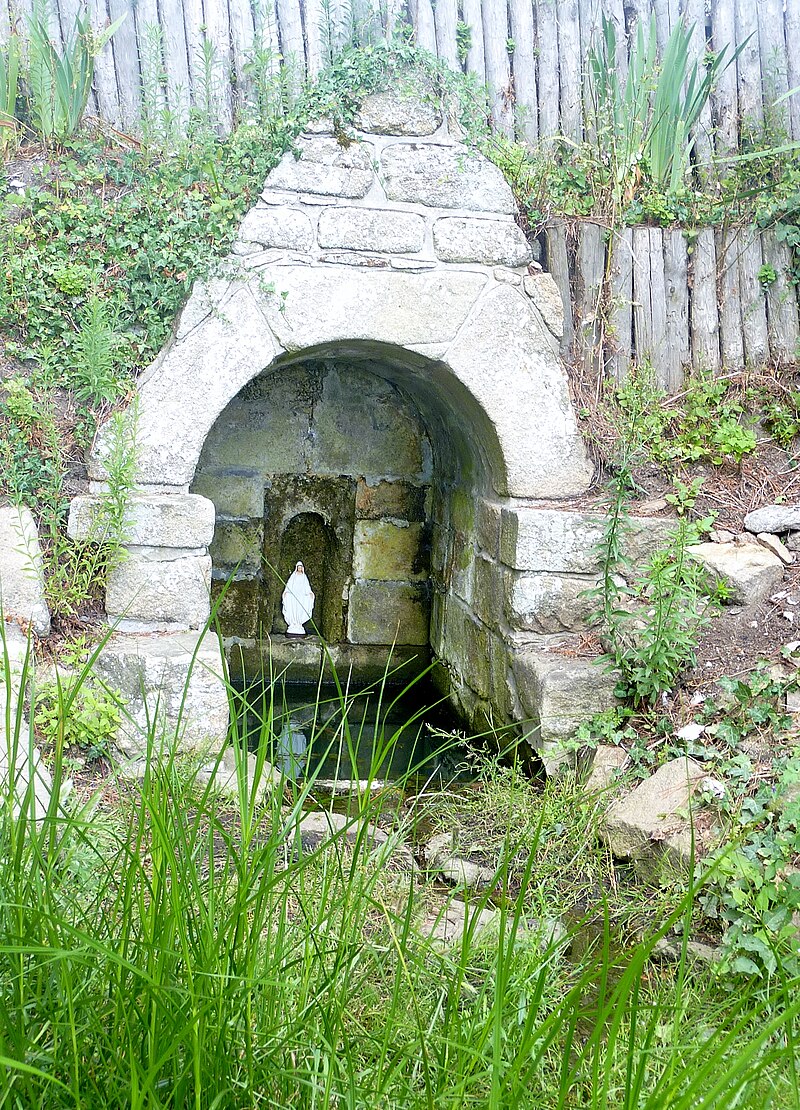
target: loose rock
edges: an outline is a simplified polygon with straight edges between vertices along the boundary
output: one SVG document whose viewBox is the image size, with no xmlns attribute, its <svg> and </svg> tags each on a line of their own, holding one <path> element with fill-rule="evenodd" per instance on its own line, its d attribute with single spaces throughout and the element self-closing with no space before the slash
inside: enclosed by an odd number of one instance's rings
<svg viewBox="0 0 800 1110">
<path fill-rule="evenodd" d="M 706 543 L 693 545 L 687 548 L 687 552 L 717 577 L 727 583 L 731 592 L 730 601 L 748 606 L 759 604 L 768 598 L 783 577 L 784 565 L 775 554 L 754 542 L 738 545 Z"/>
<path fill-rule="evenodd" d="M 781 505 L 773 504 L 762 507 L 747 514 L 744 519 L 744 525 L 748 532 L 757 534 L 767 532 L 777 534 L 800 529 L 800 504 L 788 505 Z"/>
<path fill-rule="evenodd" d="M 795 561 L 795 555 L 790 551 L 786 547 L 777 536 L 767 532 L 763 532 L 758 534 L 756 538 L 760 544 L 779 558 L 784 565 L 792 565 Z"/>
</svg>

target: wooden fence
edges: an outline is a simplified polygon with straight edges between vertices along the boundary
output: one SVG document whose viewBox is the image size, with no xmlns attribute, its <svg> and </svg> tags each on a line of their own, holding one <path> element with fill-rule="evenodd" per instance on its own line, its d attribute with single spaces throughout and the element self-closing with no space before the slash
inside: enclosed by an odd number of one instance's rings
<svg viewBox="0 0 800 1110">
<path fill-rule="evenodd" d="M 735 65 L 723 72 L 695 135 L 700 161 L 735 151 L 748 132 L 800 140 L 800 94 L 775 102 L 800 82 L 800 0 L 515 0 L 45 0 L 54 42 L 67 40 L 77 12 L 88 7 L 94 25 L 102 26 L 126 13 L 122 26 L 97 59 L 90 109 L 117 127 L 136 134 L 145 120 L 169 116 L 178 128 L 184 127 L 192 106 L 209 111 L 221 133 L 227 132 L 255 95 L 259 77 L 280 72 L 290 89 L 317 73 L 350 35 L 354 23 L 380 37 L 404 20 L 413 25 L 418 43 L 456 68 L 472 72 L 491 89 L 496 127 L 536 142 L 558 133 L 577 139 L 584 133 L 588 50 L 605 15 L 616 25 L 619 69 L 625 72 L 632 30 L 653 12 L 660 46 L 680 19 L 693 28 L 691 53 L 701 66 L 707 51 L 746 44 Z M 595 222 L 553 223 L 546 233 L 547 263 L 560 285 L 568 310 L 569 337 L 581 357 L 603 362 L 620 378 L 631 359 L 651 358 L 661 385 L 679 389 L 685 368 L 732 369 L 766 359 L 783 364 L 798 359 L 798 309 L 796 289 L 786 283 L 787 252 L 770 231 L 757 234 L 704 229 L 690 244 L 680 230 L 640 227 L 611 233 Z M 15 26 L 22 30 L 36 0 L 0 0 L 0 43 Z"/>
<path fill-rule="evenodd" d="M 796 364 L 800 356 L 800 312 L 797 290 L 785 277 L 790 260 L 788 249 L 771 230 L 705 228 L 689 236 L 682 230 L 639 226 L 612 231 L 594 221 L 553 221 L 545 231 L 546 265 L 559 285 L 566 310 L 565 348 L 588 364 L 605 367 L 617 380 L 623 380 L 632 361 L 650 360 L 657 384 L 670 392 L 680 390 L 687 369 L 702 371 L 738 370 L 748 366 Z"/>
<path fill-rule="evenodd" d="M 558 133 L 579 139 L 583 131 L 588 89 L 586 60 L 590 43 L 596 38 L 604 14 L 617 29 L 618 66 L 624 73 L 631 31 L 638 20 L 654 14 L 660 46 L 680 19 L 694 28 L 690 51 L 701 67 L 707 51 L 747 43 L 735 66 L 725 71 L 700 122 L 696 142 L 702 158 L 736 149 L 743 131 L 764 129 L 800 140 L 800 94 L 775 107 L 776 100 L 800 82 L 800 0 L 712 0 L 706 16 L 707 0 L 45 0 L 54 41 L 67 38 L 76 12 L 88 6 L 94 25 L 103 26 L 126 11 L 126 21 L 98 58 L 91 107 L 115 126 L 136 133 L 145 114 L 167 108 L 182 127 L 192 106 L 209 107 L 221 132 L 229 129 L 236 114 L 253 96 L 256 73 L 277 69 L 282 59 L 290 86 L 316 74 L 349 33 L 353 22 L 379 36 L 388 33 L 402 18 L 413 25 L 418 43 L 450 64 L 474 74 L 491 89 L 496 126 L 534 141 Z M 23 27 L 35 0 L 0 0 L 0 43 L 6 39 L 12 26 Z"/>
</svg>

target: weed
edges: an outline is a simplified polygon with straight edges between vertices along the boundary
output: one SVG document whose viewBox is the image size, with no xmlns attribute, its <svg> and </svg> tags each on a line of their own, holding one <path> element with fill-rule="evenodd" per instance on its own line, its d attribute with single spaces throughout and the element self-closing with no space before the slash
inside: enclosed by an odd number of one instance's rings
<svg viewBox="0 0 800 1110">
<path fill-rule="evenodd" d="M 746 426 L 748 418 L 742 400 L 732 389 L 729 381 L 707 375 L 691 377 L 679 398 L 671 398 L 653 385 L 649 366 L 641 366 L 617 392 L 610 416 L 617 421 L 623 439 L 657 462 L 667 466 L 701 461 L 720 466 L 728 462 L 740 463 L 743 457 L 755 452 L 757 440 L 753 428 Z"/>
<path fill-rule="evenodd" d="M 612 485 L 611 506 L 598 547 L 602 576 L 599 586 L 588 594 L 599 603 L 595 617 L 602 622 L 608 651 L 600 658 L 606 666 L 619 672 L 621 677 L 617 692 L 619 697 L 631 700 L 635 707 L 651 704 L 663 693 L 670 691 L 683 671 L 695 663 L 699 634 L 710 618 L 707 611 L 711 598 L 704 569 L 690 557 L 687 548 L 698 539 L 698 525 L 689 519 L 688 512 L 694 502 L 698 487 L 690 488 L 680 482 L 675 499 L 681 513 L 669 545 L 656 552 L 642 572 L 634 573 L 624 553 L 629 524 L 625 507 L 628 486 L 623 473 Z M 629 585 L 619 575 L 624 571 L 632 580 Z"/>
</svg>

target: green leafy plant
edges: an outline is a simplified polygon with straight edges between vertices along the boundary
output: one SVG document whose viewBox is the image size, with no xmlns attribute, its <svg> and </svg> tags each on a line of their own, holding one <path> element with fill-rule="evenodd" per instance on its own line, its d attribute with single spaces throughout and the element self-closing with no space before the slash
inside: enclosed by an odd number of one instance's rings
<svg viewBox="0 0 800 1110">
<path fill-rule="evenodd" d="M 41 3 L 37 2 L 27 21 L 29 60 L 28 78 L 32 124 L 45 143 L 62 143 L 76 134 L 87 104 L 94 72 L 94 59 L 122 24 L 126 13 L 100 32 L 93 30 L 88 13 L 76 12 L 73 27 L 61 54 L 50 39 L 47 17 Z"/>
<path fill-rule="evenodd" d="M 5 159 L 16 141 L 18 126 L 16 115 L 21 50 L 19 36 L 13 31 L 9 36 L 7 42 L 0 47 L 0 158 Z"/>
<path fill-rule="evenodd" d="M 795 439 L 800 433 L 800 391 L 793 391 L 779 397 L 773 397 L 763 402 L 763 415 L 765 426 L 773 437 L 782 447 L 787 448 L 791 447 Z"/>
<path fill-rule="evenodd" d="M 86 759 L 90 761 L 101 758 L 107 753 L 110 741 L 122 721 L 119 699 L 110 693 L 108 689 L 96 682 L 73 677 L 63 682 L 59 680 L 37 691 L 37 702 L 34 715 L 34 723 L 45 744 L 52 749 L 75 746 L 81 749 Z"/>
<path fill-rule="evenodd" d="M 754 430 L 747 426 L 748 417 L 741 397 L 732 391 L 730 381 L 708 375 L 700 375 L 690 378 L 680 396 L 671 398 L 653 385 L 649 367 L 645 365 L 633 372 L 626 383 L 617 390 L 611 416 L 618 423 L 622 437 L 659 463 L 670 466 L 676 463 L 707 462 L 720 466 L 727 462 L 740 463 L 743 457 L 755 451 L 757 442 Z"/>
<path fill-rule="evenodd" d="M 79 330 L 74 342 L 74 362 L 72 370 L 72 382 L 77 400 L 96 406 L 114 401 L 127 390 L 128 378 L 120 369 L 128 350 L 128 342 L 117 330 L 115 317 L 110 316 L 107 304 L 95 294 L 88 298 L 81 318 Z"/>
<path fill-rule="evenodd" d="M 594 101 L 594 126 L 597 156 L 608 163 L 615 206 L 631 198 L 641 176 L 646 176 L 658 187 L 674 194 L 681 188 L 688 169 L 691 146 L 691 132 L 708 98 L 715 79 L 738 58 L 742 45 L 727 58 L 727 46 L 715 54 L 702 78 L 697 63 L 689 66 L 689 48 L 693 30 L 678 22 L 669 36 L 660 65 L 657 55 L 655 14 L 651 16 L 647 30 L 643 20 L 639 21 L 631 49 L 626 80 L 621 81 L 616 62 L 617 49 L 616 32 L 613 22 L 603 15 L 601 41 L 590 48 L 589 61 Z"/>
</svg>

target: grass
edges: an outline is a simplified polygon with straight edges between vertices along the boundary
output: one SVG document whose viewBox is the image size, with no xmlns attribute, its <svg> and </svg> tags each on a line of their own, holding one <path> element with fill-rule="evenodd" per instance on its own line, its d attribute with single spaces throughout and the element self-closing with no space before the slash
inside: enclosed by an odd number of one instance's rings
<svg viewBox="0 0 800 1110">
<path fill-rule="evenodd" d="M 560 912 L 557 877 L 580 869 L 579 844 L 592 856 L 588 818 L 574 786 L 552 786 L 543 796 L 513 772 L 488 769 L 470 796 L 490 831 L 499 908 L 494 925 L 480 933 L 470 925 L 455 944 L 444 946 L 425 936 L 420 914 L 436 897 L 417 871 L 389 864 L 366 832 L 366 822 L 381 823 L 398 839 L 411 835 L 406 811 L 385 810 L 381 796 L 362 795 L 358 814 L 326 846 L 301 850 L 295 835 L 309 786 L 272 791 L 259 807 L 244 758 L 238 760 L 239 801 L 233 806 L 202 785 L 191 765 L 176 755 L 157 763 L 111 808 L 75 804 L 67 813 L 54 802 L 42 822 L 12 815 L 8 785 L 0 829 L 0 1107 L 33 1107 L 398 1107 L 663 1108 L 797 1106 L 794 1036 L 800 1004 L 796 982 L 777 976 L 771 991 L 732 990 L 683 958 L 673 965 L 651 962 L 653 945 L 667 931 L 684 937 L 693 893 L 679 900 L 644 940 L 632 945 L 613 933 L 611 913 L 600 897 L 597 939 L 571 958 L 563 942 L 548 941 L 528 923 L 532 908 Z M 29 744 L 24 719 L 7 700 L 6 729 L 11 750 Z M 64 758 L 56 743 L 52 773 L 60 779 Z"/>
</svg>

